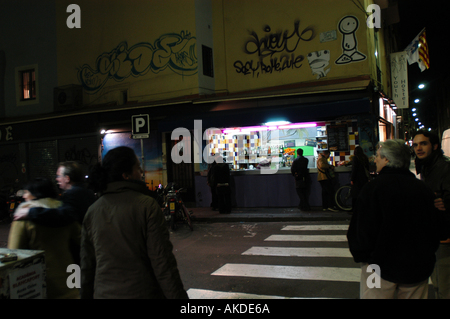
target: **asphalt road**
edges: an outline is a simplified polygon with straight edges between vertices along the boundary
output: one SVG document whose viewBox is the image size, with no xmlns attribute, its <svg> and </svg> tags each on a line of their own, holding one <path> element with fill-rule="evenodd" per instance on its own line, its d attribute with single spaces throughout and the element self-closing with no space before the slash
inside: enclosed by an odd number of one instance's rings
<svg viewBox="0 0 450 319">
<path fill-rule="evenodd" d="M 232 222 L 228 223 L 196 223 L 192 232 L 185 226 L 170 234 L 182 279 L 190 297 L 202 299 L 273 298 L 338 298 L 359 299 L 359 279 L 360 271 L 359 264 L 355 263 L 349 253 L 346 238 L 347 222 Z"/>
</svg>

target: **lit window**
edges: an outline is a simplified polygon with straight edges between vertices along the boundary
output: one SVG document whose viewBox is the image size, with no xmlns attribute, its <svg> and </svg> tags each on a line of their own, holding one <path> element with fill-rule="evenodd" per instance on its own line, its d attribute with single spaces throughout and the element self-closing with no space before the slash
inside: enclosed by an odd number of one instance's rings
<svg viewBox="0 0 450 319">
<path fill-rule="evenodd" d="M 36 70 L 32 69 L 31 70 L 27 70 L 21 71 L 21 100 L 23 101 L 27 100 L 36 99 L 36 86 L 35 71 Z"/>
</svg>

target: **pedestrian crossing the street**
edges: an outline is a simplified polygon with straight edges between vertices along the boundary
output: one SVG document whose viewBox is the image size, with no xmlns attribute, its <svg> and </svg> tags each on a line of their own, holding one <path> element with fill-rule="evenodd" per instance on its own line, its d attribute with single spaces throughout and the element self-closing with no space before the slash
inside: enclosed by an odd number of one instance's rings
<svg viewBox="0 0 450 319">
<path fill-rule="evenodd" d="M 274 234 L 264 239 L 264 245 L 251 247 L 240 255 L 251 257 L 274 257 L 274 264 L 246 263 L 228 263 L 211 273 L 212 276 L 232 278 L 255 278 L 278 279 L 292 281 L 322 282 L 327 284 L 352 283 L 357 290 L 361 272 L 359 264 L 353 262 L 352 256 L 348 248 L 346 234 L 349 225 L 290 225 L 282 228 L 279 234 Z M 308 298 L 308 296 L 301 296 L 291 297 L 253 294 L 249 293 L 227 292 L 199 289 L 188 289 L 189 298 L 208 299 L 252 299 Z M 280 257 L 287 258 L 291 262 L 286 262 L 287 265 L 279 265 Z M 322 298 L 341 298 L 338 288 L 334 297 L 324 296 Z M 318 261 L 316 265 L 310 265 L 311 261 Z M 336 260 L 345 261 L 344 263 L 335 263 Z M 298 282 L 293 282 L 293 285 L 298 285 Z M 306 265 L 301 261 L 307 260 Z"/>
</svg>

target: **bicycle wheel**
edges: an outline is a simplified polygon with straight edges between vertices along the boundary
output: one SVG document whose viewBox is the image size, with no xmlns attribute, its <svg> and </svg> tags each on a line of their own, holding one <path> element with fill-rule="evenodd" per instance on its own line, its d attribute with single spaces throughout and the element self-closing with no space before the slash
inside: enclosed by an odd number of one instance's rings
<svg viewBox="0 0 450 319">
<path fill-rule="evenodd" d="M 352 209 L 352 204 L 351 187 L 350 185 L 346 185 L 341 187 L 336 191 L 335 197 L 336 203 L 342 210 L 349 211 Z"/>
<path fill-rule="evenodd" d="M 193 226 L 190 218 L 189 213 L 186 207 L 183 204 L 183 209 L 185 222 L 186 222 L 191 230 L 191 231 L 193 230 Z"/>
</svg>

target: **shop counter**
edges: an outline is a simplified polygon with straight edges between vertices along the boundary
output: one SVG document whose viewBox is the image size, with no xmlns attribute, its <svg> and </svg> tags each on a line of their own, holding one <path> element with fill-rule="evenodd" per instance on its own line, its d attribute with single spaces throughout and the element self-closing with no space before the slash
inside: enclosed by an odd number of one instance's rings
<svg viewBox="0 0 450 319">
<path fill-rule="evenodd" d="M 299 199 L 295 187 L 295 180 L 290 171 L 290 167 L 280 168 L 272 174 L 268 174 L 258 169 L 231 171 L 231 179 L 232 203 L 233 207 L 297 207 L 299 203 Z M 196 203 L 197 207 L 209 207 L 211 203 L 211 192 L 207 182 L 207 176 L 195 175 L 196 199 Z M 317 179 L 317 168 L 309 168 L 311 180 L 311 192 L 309 198 L 310 206 L 322 206 L 321 191 L 321 187 Z M 351 167 L 339 166 L 335 168 L 336 175 L 335 182 L 335 188 L 345 185 L 350 184 Z"/>
<path fill-rule="evenodd" d="M 0 261 L 0 299 L 46 299 L 46 272 L 44 255 L 44 251 L 30 250 L 24 250 L 0 248 L 0 260 L 6 255 L 11 253 L 17 255 L 17 260 L 9 261 Z"/>
</svg>

